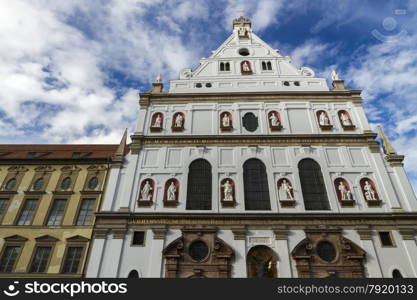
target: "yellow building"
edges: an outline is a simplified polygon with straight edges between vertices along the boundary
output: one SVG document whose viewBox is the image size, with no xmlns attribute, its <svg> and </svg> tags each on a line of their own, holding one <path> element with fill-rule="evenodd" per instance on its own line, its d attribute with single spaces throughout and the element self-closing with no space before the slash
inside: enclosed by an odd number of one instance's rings
<svg viewBox="0 0 417 300">
<path fill-rule="evenodd" d="M 122 160 L 126 139 L 125 134 L 120 145 L 0 145 L 0 277 L 83 277 L 84 267 L 89 255 L 89 247 L 94 221 L 94 213 L 99 207 L 109 168 Z"/>
</svg>

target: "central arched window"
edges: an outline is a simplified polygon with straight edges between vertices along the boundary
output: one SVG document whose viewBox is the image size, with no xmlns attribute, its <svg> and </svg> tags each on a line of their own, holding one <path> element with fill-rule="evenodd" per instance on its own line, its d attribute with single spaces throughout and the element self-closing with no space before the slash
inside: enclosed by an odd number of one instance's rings
<svg viewBox="0 0 417 300">
<path fill-rule="evenodd" d="M 266 169 L 264 164 L 260 160 L 256 159 L 249 159 L 244 163 L 243 167 L 244 185 L 245 207 L 246 210 L 271 210 L 268 183 Z"/>
<path fill-rule="evenodd" d="M 299 162 L 298 167 L 305 207 L 306 210 L 329 210 L 330 208 L 324 181 L 320 166 L 317 162 L 312 159 L 304 159 Z"/>
<path fill-rule="evenodd" d="M 189 210 L 211 210 L 212 194 L 212 173 L 211 166 L 209 162 L 203 159 L 197 159 L 191 163 L 189 167 L 188 182 L 187 192 L 186 209 Z"/>
</svg>

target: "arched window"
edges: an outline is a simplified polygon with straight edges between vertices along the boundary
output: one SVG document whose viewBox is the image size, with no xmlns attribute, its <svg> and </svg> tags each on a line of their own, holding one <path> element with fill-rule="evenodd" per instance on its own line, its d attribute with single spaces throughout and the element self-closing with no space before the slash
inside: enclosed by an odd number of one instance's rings
<svg viewBox="0 0 417 300">
<path fill-rule="evenodd" d="M 262 70 L 267 70 L 266 62 L 264 61 L 262 61 Z"/>
<path fill-rule="evenodd" d="M 317 162 L 312 159 L 303 159 L 298 164 L 300 180 L 301 184 L 305 207 L 306 210 L 329 210 L 330 208 L 325 185 L 323 177 L 320 166 Z"/>
<path fill-rule="evenodd" d="M 272 70 L 272 66 L 270 61 L 268 61 L 267 64 L 267 70 Z"/>
<path fill-rule="evenodd" d="M 189 168 L 188 181 L 187 191 L 186 210 L 211 210 L 212 194 L 212 173 L 211 166 L 209 162 L 203 159 L 197 159 L 190 164 Z"/>
<path fill-rule="evenodd" d="M 402 274 L 401 273 L 398 269 L 394 269 L 392 272 L 392 278 L 403 278 Z"/>
<path fill-rule="evenodd" d="M 248 112 L 243 116 L 242 121 L 243 126 L 247 131 L 252 132 L 256 131 L 258 127 L 258 119 L 252 112 Z"/>
<path fill-rule="evenodd" d="M 33 186 L 33 190 L 41 190 L 44 184 L 44 178 L 42 177 L 40 178 L 39 178 L 34 182 Z"/>
<path fill-rule="evenodd" d="M 243 167 L 244 185 L 245 207 L 246 210 L 271 210 L 270 201 L 268 183 L 267 175 L 265 166 L 260 160 L 256 159 L 249 159 L 244 163 Z"/>
<path fill-rule="evenodd" d="M 63 190 L 66 190 L 70 188 L 72 181 L 70 177 L 65 177 L 61 182 L 60 188 Z"/>
<path fill-rule="evenodd" d="M 137 271 L 135 270 L 133 270 L 129 272 L 128 277 L 129 278 L 139 278 L 139 275 Z"/>
<path fill-rule="evenodd" d="M 6 190 L 10 190 L 14 189 L 17 183 L 17 182 L 16 178 L 13 178 L 9 180 L 8 181 L 6 184 L 5 188 Z"/>
<path fill-rule="evenodd" d="M 253 247 L 249 251 L 247 257 L 247 266 L 248 278 L 277 278 L 277 271 L 276 267 L 277 257 L 273 250 L 266 246 L 261 245 Z"/>
<path fill-rule="evenodd" d="M 230 64 L 231 63 L 227 62 L 225 64 L 225 71 L 230 71 Z"/>
<path fill-rule="evenodd" d="M 95 176 L 91 178 L 90 179 L 88 182 L 88 189 L 93 190 L 97 188 L 98 184 L 98 182 L 99 182 L 97 177 Z"/>
<path fill-rule="evenodd" d="M 220 64 L 220 71 L 225 71 L 225 65 L 222 61 Z"/>
</svg>

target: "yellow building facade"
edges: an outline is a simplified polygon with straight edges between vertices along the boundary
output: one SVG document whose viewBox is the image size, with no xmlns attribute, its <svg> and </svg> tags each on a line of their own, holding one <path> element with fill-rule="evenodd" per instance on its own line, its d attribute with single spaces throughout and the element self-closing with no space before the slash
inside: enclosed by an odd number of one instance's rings
<svg viewBox="0 0 417 300">
<path fill-rule="evenodd" d="M 94 213 L 99 208 L 106 181 L 108 170 L 123 157 L 124 145 L 0 145 L 0 277 L 83 277 L 84 267 L 89 255 L 89 248 L 94 222 Z M 121 142 L 125 143 L 125 137 Z"/>
</svg>

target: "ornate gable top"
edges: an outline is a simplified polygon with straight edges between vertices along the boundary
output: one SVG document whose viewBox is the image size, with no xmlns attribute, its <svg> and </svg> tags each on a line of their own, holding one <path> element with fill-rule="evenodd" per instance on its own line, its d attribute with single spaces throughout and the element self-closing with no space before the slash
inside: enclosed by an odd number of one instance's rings
<svg viewBox="0 0 417 300">
<path fill-rule="evenodd" d="M 248 25 L 249 28 L 251 28 L 251 20 L 242 16 L 240 16 L 240 17 L 233 20 L 233 29 L 237 27 L 241 27 L 242 26 Z"/>
</svg>

